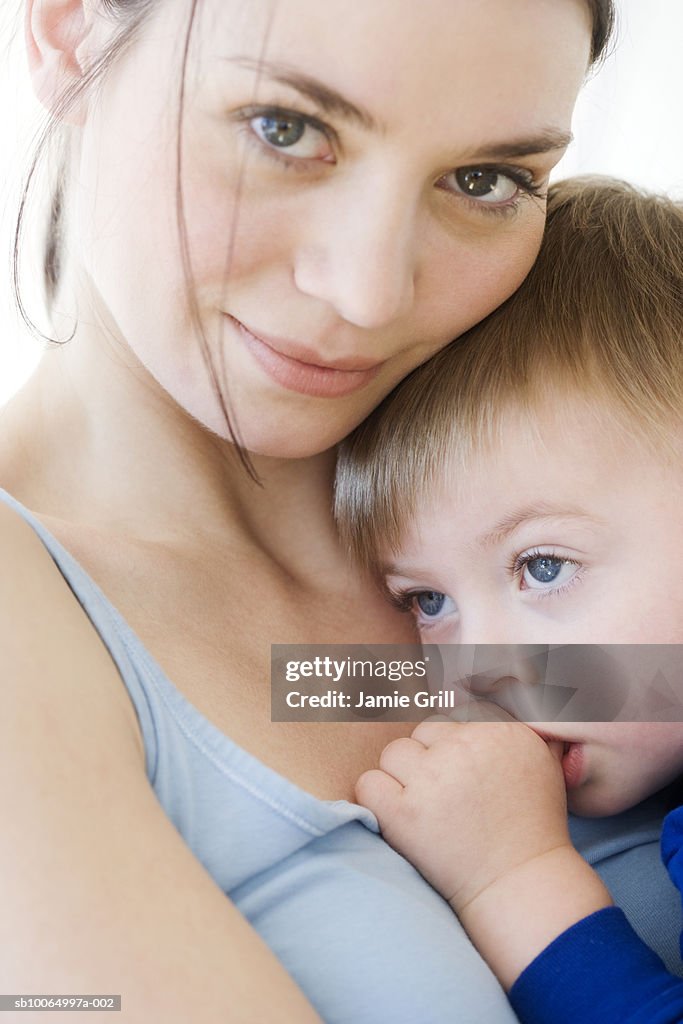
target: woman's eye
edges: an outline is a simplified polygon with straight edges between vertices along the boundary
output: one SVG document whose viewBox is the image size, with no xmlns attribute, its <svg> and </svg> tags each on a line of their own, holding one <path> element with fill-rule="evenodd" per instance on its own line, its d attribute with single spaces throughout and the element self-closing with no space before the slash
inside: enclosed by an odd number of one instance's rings
<svg viewBox="0 0 683 1024">
<path fill-rule="evenodd" d="M 522 178 L 521 174 L 515 177 L 496 168 L 478 167 L 456 169 L 443 179 L 451 190 L 479 203 L 493 205 L 504 205 L 511 202 L 522 192 L 535 192 L 533 181 Z"/>
<path fill-rule="evenodd" d="M 250 121 L 251 130 L 269 148 L 282 151 L 288 158 L 320 160 L 333 160 L 333 152 L 328 138 L 322 129 L 317 128 L 304 117 L 291 114 L 273 112 L 272 114 L 263 114 L 253 117 Z"/>
<path fill-rule="evenodd" d="M 413 595 L 415 611 L 418 613 L 418 619 L 435 619 L 450 613 L 455 610 L 455 605 L 451 598 L 443 593 L 434 591 L 423 591 Z"/>
<path fill-rule="evenodd" d="M 522 572 L 521 579 L 522 589 L 533 590 L 543 590 L 556 589 L 567 583 L 575 575 L 579 568 L 578 564 L 574 561 L 548 555 L 540 555 L 526 559 L 522 564 Z"/>
</svg>

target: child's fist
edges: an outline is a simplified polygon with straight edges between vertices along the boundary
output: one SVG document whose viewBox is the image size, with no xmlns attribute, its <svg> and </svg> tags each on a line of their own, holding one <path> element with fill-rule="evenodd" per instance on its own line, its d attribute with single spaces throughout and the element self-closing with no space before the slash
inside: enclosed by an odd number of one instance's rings
<svg viewBox="0 0 683 1024">
<path fill-rule="evenodd" d="M 475 897 L 515 868 L 560 846 L 570 845 L 566 819 L 566 798 L 560 761 L 562 744 L 548 744 L 526 726 L 517 722 L 481 722 L 466 724 L 433 721 L 420 723 L 409 738 L 395 740 L 382 751 L 379 769 L 365 772 L 356 785 L 357 800 L 375 813 L 385 839 L 414 865 L 459 914 Z"/>
</svg>

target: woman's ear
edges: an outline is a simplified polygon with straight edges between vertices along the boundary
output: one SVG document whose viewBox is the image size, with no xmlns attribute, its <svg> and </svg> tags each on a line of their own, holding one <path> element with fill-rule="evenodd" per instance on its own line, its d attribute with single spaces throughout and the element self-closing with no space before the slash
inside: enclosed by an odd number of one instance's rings
<svg viewBox="0 0 683 1024">
<path fill-rule="evenodd" d="M 84 74 L 85 49 L 83 43 L 92 26 L 92 14 L 88 0 L 27 0 L 25 25 L 29 67 L 36 95 L 43 105 L 54 114 L 58 111 L 62 97 L 77 87 Z M 83 122 L 83 105 L 76 101 L 69 109 L 61 112 L 62 119 L 71 124 L 78 124 Z"/>
</svg>

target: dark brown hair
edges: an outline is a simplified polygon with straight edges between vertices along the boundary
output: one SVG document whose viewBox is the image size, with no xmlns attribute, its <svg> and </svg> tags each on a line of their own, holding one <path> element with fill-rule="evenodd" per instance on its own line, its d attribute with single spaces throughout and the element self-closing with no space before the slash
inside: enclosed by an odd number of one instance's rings
<svg viewBox="0 0 683 1024">
<path fill-rule="evenodd" d="M 21 315 L 31 330 L 47 341 L 55 342 L 38 329 L 23 304 L 20 277 L 20 252 L 28 198 L 42 158 L 51 145 L 59 144 L 62 119 L 85 92 L 93 88 L 135 40 L 145 21 L 156 6 L 156 0 L 100 0 L 104 15 L 110 18 L 116 28 L 113 38 L 84 72 L 76 85 L 70 88 L 60 97 L 41 134 L 26 178 L 15 229 L 13 260 L 13 281 L 16 300 Z M 188 56 L 200 0 L 187 0 L 188 9 L 185 35 L 181 45 L 181 62 L 178 86 L 176 165 L 176 204 L 179 244 L 191 314 L 203 358 L 209 373 L 213 391 L 218 401 L 238 458 L 250 477 L 256 482 L 257 476 L 239 437 L 236 425 L 228 407 L 228 400 L 210 353 L 210 348 L 197 310 L 192 270 L 188 247 L 182 184 L 183 176 L 183 150 L 182 141 Z M 48 311 L 52 306 L 60 284 L 65 188 L 69 158 L 61 146 L 57 173 L 52 187 L 43 254 L 43 282 Z"/>
<path fill-rule="evenodd" d="M 601 60 L 607 53 L 610 40 L 613 35 L 615 24 L 615 8 L 612 0 L 588 0 L 589 6 L 593 20 L 592 45 L 590 59 L 591 66 Z"/>
<path fill-rule="evenodd" d="M 510 409 L 520 411 L 530 424 L 550 389 L 558 387 L 587 396 L 593 406 L 616 416 L 626 431 L 671 458 L 683 421 L 683 206 L 662 196 L 645 194 L 618 180 L 576 178 L 550 188 L 546 229 L 539 257 L 520 289 L 492 314 L 407 377 L 340 447 L 336 489 L 336 516 L 343 538 L 364 563 L 376 566 L 381 556 L 396 551 L 418 509 L 420 494 L 437 491 L 449 467 L 465 477 L 473 457 L 500 444 L 502 418 Z"/>
<path fill-rule="evenodd" d="M 154 0 L 100 0 L 103 11 L 119 27 L 110 43 L 84 72 L 77 85 L 68 88 L 58 100 L 40 132 L 33 156 L 26 175 L 15 227 L 13 257 L 13 278 L 15 297 L 20 311 L 29 328 L 36 329 L 28 314 L 23 303 L 20 284 L 20 254 L 28 200 L 41 160 L 51 145 L 59 145 L 58 135 L 63 118 L 79 99 L 101 79 L 134 40 L 145 19 L 154 5 Z M 48 308 L 55 298 L 60 276 L 66 166 L 66 155 L 61 146 L 49 203 L 43 255 L 43 282 Z M 192 0 L 193 18 L 197 0 Z"/>
</svg>

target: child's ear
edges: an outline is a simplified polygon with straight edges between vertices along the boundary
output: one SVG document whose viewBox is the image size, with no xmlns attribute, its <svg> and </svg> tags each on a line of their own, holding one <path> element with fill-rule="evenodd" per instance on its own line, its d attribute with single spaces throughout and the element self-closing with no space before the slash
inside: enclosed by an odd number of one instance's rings
<svg viewBox="0 0 683 1024">
<path fill-rule="evenodd" d="M 92 13 L 89 0 L 27 0 L 25 28 L 29 67 L 36 96 L 51 113 L 58 113 L 61 98 L 82 80 L 84 72 L 85 48 L 83 44 L 92 26 Z M 84 115 L 84 104 L 77 101 L 63 112 L 63 120 L 72 124 L 82 123 Z"/>
</svg>

